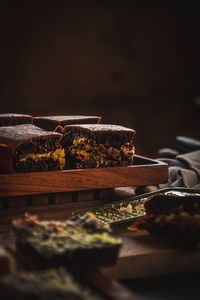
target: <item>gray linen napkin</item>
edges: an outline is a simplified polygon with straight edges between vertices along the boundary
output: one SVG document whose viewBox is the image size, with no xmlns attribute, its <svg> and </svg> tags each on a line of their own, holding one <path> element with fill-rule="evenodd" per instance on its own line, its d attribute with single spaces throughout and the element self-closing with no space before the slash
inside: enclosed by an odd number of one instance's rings
<svg viewBox="0 0 200 300">
<path fill-rule="evenodd" d="M 169 166 L 169 175 L 168 182 L 165 184 L 160 184 L 157 186 L 149 186 L 141 188 L 136 189 L 136 193 L 138 194 L 146 192 L 154 191 L 156 188 L 159 189 L 169 187 L 182 187 L 191 188 L 200 183 L 200 150 L 199 150 L 191 152 L 179 155 L 178 155 L 174 158 L 162 158 L 158 160 L 160 160 L 167 163 Z"/>
</svg>

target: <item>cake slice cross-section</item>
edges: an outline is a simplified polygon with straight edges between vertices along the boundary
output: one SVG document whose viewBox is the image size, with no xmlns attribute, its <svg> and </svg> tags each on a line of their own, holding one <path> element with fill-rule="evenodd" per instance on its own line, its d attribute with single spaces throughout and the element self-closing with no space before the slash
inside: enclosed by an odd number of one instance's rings
<svg viewBox="0 0 200 300">
<path fill-rule="evenodd" d="M 146 201 L 144 207 L 145 207 L 146 215 L 141 218 L 137 220 L 131 225 L 130 225 L 129 229 L 133 231 L 146 231 L 162 239 L 165 239 L 177 244 L 190 248 L 196 248 L 200 242 L 200 197 L 198 194 L 194 195 L 189 194 L 182 196 L 170 194 L 165 194 L 161 193 L 159 194 L 153 195 L 150 199 Z"/>
<path fill-rule="evenodd" d="M 66 168 L 91 168 L 106 167 L 125 166 L 132 165 L 135 152 L 134 142 L 135 130 L 121 126 L 116 125 L 102 124 L 85 124 L 81 125 L 71 125 L 65 126 L 63 134 L 64 136 L 61 142 L 66 154 Z"/>
<path fill-rule="evenodd" d="M 12 126 L 4 127 L 0 127 L 0 169 L 1 173 L 20 172 L 46 171 L 55 170 L 60 170 L 64 168 L 65 162 L 65 155 L 64 150 L 61 146 L 60 143 L 62 136 L 61 134 L 53 132 L 48 132 L 30 124 L 25 124 L 23 125 Z"/>
<path fill-rule="evenodd" d="M 110 227 L 101 223 L 90 211 L 84 215 L 80 217 L 76 215 L 73 219 L 69 219 L 65 221 L 49 220 L 43 220 L 33 215 L 25 215 L 24 217 L 14 220 L 13 224 L 17 242 L 17 248 L 20 253 L 24 253 L 42 267 L 54 267 L 62 265 L 68 266 L 91 265 L 95 266 L 104 265 L 111 265 L 116 262 L 118 252 L 122 242 L 121 239 L 110 234 Z"/>
</svg>

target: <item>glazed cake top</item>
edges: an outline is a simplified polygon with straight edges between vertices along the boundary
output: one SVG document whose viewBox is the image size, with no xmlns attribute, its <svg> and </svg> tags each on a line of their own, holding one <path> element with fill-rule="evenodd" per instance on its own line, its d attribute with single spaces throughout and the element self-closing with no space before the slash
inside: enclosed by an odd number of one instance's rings
<svg viewBox="0 0 200 300">
<path fill-rule="evenodd" d="M 58 133 L 46 131 L 31 124 L 21 124 L 23 125 L 10 126 L 0 127 L 0 144 L 5 144 L 9 147 L 10 147 L 12 151 L 14 151 L 16 147 L 25 142 L 32 142 L 36 139 L 51 138 L 57 138 L 61 139 L 62 135 Z"/>
<path fill-rule="evenodd" d="M 65 147 L 73 143 L 73 140 L 78 137 L 84 137 L 93 140 L 95 140 L 97 144 L 108 144 L 108 143 L 113 147 L 118 147 L 127 143 L 132 143 L 136 132 L 132 129 L 125 127 L 117 125 L 103 124 L 79 124 L 75 125 L 67 125 L 64 127 L 65 133 L 64 132 L 65 137 L 62 142 L 63 146 L 64 147 Z"/>
<path fill-rule="evenodd" d="M 35 120 L 39 120 L 40 118 L 40 120 L 44 119 L 46 120 L 58 122 L 67 121 L 85 120 L 90 119 L 100 119 L 100 117 L 98 116 L 91 116 L 75 115 L 62 115 L 58 116 L 48 116 L 34 117 Z"/>
<path fill-rule="evenodd" d="M 124 133 L 128 132 L 133 134 L 134 136 L 136 130 L 132 129 L 122 126 L 118 125 L 104 124 L 87 124 L 79 125 L 81 124 L 77 124 L 75 125 L 69 125 L 65 126 L 65 129 L 77 129 L 81 131 L 81 130 L 86 131 L 95 132 L 95 133 L 99 132 L 120 133 Z"/>
<path fill-rule="evenodd" d="M 24 141 L 29 140 L 33 138 L 51 137 L 56 136 L 62 136 L 58 133 L 46 131 L 42 129 L 31 124 L 21 124 L 23 125 L 10 126 L 0 127 L 0 142 L 3 143 L 3 140 L 22 140 Z"/>
<path fill-rule="evenodd" d="M 9 113 L 3 113 L 5 114 L 0 114 L 0 118 L 12 118 L 12 117 L 14 118 L 21 117 L 19 118 L 24 117 L 30 117 L 31 119 L 32 116 L 27 114 L 23 114 Z"/>
</svg>

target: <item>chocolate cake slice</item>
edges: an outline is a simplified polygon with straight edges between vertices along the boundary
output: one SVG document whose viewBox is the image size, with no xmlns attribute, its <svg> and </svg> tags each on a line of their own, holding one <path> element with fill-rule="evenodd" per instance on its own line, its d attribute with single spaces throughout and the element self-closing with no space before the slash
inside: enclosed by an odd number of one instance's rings
<svg viewBox="0 0 200 300">
<path fill-rule="evenodd" d="M 164 238 L 183 244 L 188 247 L 192 247 L 196 245 L 200 242 L 200 196 L 179 196 L 158 194 L 150 198 L 145 204 L 146 215 L 139 220 L 133 223 L 130 227 L 130 229 L 147 230 L 150 234 L 158 236 Z"/>
<path fill-rule="evenodd" d="M 55 130 L 57 126 L 59 126 L 63 127 L 70 124 L 84 124 L 99 123 L 101 119 L 101 117 L 97 116 L 91 116 L 73 115 L 65 115 L 61 116 L 48 116 L 34 117 L 33 121 L 35 125 L 46 130 L 50 130 L 51 131 Z M 59 128 L 59 130 L 62 130 L 62 128 Z"/>
<path fill-rule="evenodd" d="M 135 130 L 131 129 L 121 126 L 116 125 L 100 124 L 85 124 L 81 125 L 71 125 L 65 126 L 63 135 L 64 135 L 61 143 L 65 151 L 67 159 L 66 162 L 66 168 L 90 168 L 122 166 L 127 166 L 133 164 L 133 159 L 135 151 L 135 148 L 133 144 L 135 134 Z"/>
<path fill-rule="evenodd" d="M 77 281 L 72 275 L 63 268 L 57 269 L 51 269 L 44 271 L 25 271 L 17 273 L 12 275 L 8 275 L 3 278 L 0 283 L 1 293 L 2 300 L 26 300 L 30 299 L 35 300 L 91 300 L 99 300 L 103 298 L 86 286 Z"/>
<path fill-rule="evenodd" d="M 5 173 L 14 172 L 26 172 L 41 171 L 58 170 L 63 169 L 65 162 L 65 158 L 64 149 L 61 148 L 60 142 L 62 135 L 58 133 L 52 132 L 48 132 L 30 124 L 25 124 L 23 125 L 12 126 L 4 127 L 0 127 L 0 172 Z"/>
<path fill-rule="evenodd" d="M 16 236 L 17 244 L 17 248 L 20 253 L 24 253 L 36 261 L 36 263 L 42 267 L 53 267 L 63 265 L 67 266 L 92 265 L 96 266 L 101 265 L 111 265 L 116 261 L 121 243 L 121 239 L 114 237 L 110 234 L 110 230 L 109 226 L 101 224 L 92 213 L 88 213 L 81 217 L 77 217 L 63 221 L 59 221 L 51 220 L 47 221 L 43 220 L 39 220 L 37 216 L 27 215 L 19 219 L 14 220 L 13 224 Z"/>
<path fill-rule="evenodd" d="M 31 115 L 21 114 L 5 113 L 7 114 L 0 114 L 0 126 L 11 126 L 23 124 L 31 124 L 32 122 L 32 117 Z"/>
</svg>

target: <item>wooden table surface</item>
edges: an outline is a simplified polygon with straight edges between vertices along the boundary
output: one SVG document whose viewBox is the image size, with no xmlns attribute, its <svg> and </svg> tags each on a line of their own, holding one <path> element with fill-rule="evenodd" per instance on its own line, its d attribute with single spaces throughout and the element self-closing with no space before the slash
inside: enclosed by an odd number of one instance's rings
<svg viewBox="0 0 200 300">
<path fill-rule="evenodd" d="M 188 272 L 184 272 L 173 274 L 137 279 L 131 279 L 121 280 L 120 282 L 134 292 L 138 299 L 145 300 L 169 300 L 195 300 L 200 299 L 200 290 L 199 285 L 200 271 L 192 271 Z M 8 234 L 8 228 L 6 225 L 5 227 L 0 225 L 0 229 L 1 235 L 0 243 L 8 244 L 8 245 L 12 244 L 13 240 L 12 234 Z M 127 196 L 132 194 L 134 190 L 121 190 L 119 194 L 124 192 L 123 196 Z M 122 197 L 119 195 L 119 198 L 124 198 Z"/>
<path fill-rule="evenodd" d="M 191 272 L 183 272 L 179 273 L 160 276 L 142 278 L 138 279 L 131 279 L 119 280 L 124 286 L 133 291 L 136 296 L 138 300 L 196 300 L 200 300 L 200 290 L 199 285 L 200 271 L 195 271 Z M 7 235 L 7 228 L 1 228 L 1 233 L 2 231 L 0 243 L 4 240 L 4 243 L 9 245 L 12 243 L 13 239 L 12 235 Z"/>
<path fill-rule="evenodd" d="M 200 271 L 194 271 L 192 272 L 186 272 L 167 275 L 163 276 L 148 278 L 136 279 L 122 280 L 121 282 L 131 290 L 133 290 L 139 300 L 200 300 L 200 289 L 199 285 Z"/>
</svg>

